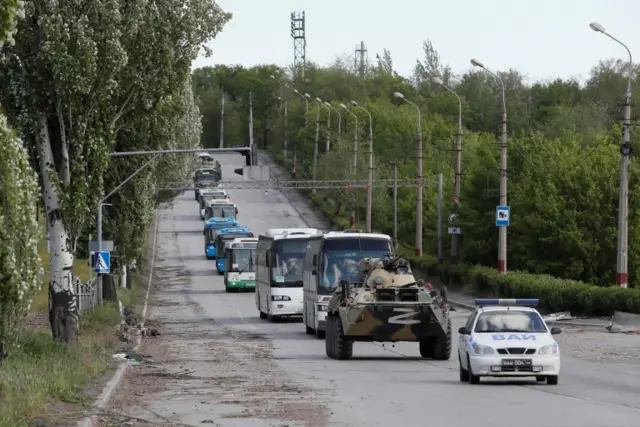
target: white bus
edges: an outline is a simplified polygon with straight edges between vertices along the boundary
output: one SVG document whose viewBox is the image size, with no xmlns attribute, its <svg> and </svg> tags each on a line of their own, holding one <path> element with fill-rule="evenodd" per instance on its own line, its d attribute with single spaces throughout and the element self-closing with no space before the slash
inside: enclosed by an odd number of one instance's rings
<svg viewBox="0 0 640 427">
<path fill-rule="evenodd" d="M 260 314 L 260 318 L 276 321 L 283 316 L 302 316 L 303 286 L 302 278 L 303 270 L 303 264 L 309 238 L 321 234 L 319 230 L 311 228 L 290 228 L 288 229 L 270 229 L 264 234 L 259 236 L 256 257 L 257 262 L 256 271 L 256 306 Z"/>
<path fill-rule="evenodd" d="M 340 280 L 359 281 L 360 275 L 358 263 L 364 258 L 368 257 L 381 258 L 394 252 L 391 236 L 381 234 L 346 231 L 344 232 L 329 232 L 323 235 L 310 238 L 304 262 L 303 285 L 304 302 L 303 307 L 303 320 L 307 334 L 315 334 L 317 338 L 324 338 L 325 333 L 326 311 L 333 291 Z"/>
<path fill-rule="evenodd" d="M 225 259 L 224 280 L 224 284 L 226 292 L 231 292 L 239 290 L 255 290 L 256 253 L 258 238 L 236 238 L 231 241 L 226 243 L 224 253 Z"/>
</svg>

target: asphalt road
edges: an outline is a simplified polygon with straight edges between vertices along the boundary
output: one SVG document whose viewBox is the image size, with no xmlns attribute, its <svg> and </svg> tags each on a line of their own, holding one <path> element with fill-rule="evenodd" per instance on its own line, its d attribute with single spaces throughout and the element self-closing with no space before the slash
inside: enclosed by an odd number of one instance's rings
<svg viewBox="0 0 640 427">
<path fill-rule="evenodd" d="M 259 318 L 253 293 L 225 293 L 221 277 L 215 271 L 214 262 L 204 259 L 202 228 L 193 194 L 189 192 L 178 199 L 172 208 L 162 211 L 159 225 L 157 270 L 148 323 L 158 327 L 163 336 L 146 340 L 142 351 L 151 356 L 159 365 L 140 365 L 129 371 L 113 407 L 136 416 L 191 425 L 244 426 L 386 426 L 423 427 L 427 425 L 507 427 L 637 427 L 640 423 L 640 375 L 637 337 L 630 337 L 626 345 L 636 349 L 628 357 L 608 358 L 577 357 L 575 353 L 599 350 L 580 347 L 582 340 L 579 330 L 562 335 L 563 362 L 559 386 L 549 386 L 532 381 L 482 381 L 480 385 L 469 385 L 458 381 L 457 334 L 454 339 L 454 354 L 448 363 L 420 360 L 416 343 L 383 346 L 375 343 L 354 343 L 354 359 L 347 361 L 330 360 L 325 356 L 324 341 L 306 335 L 301 322 L 270 323 Z M 302 227 L 307 225 L 285 195 L 276 191 L 230 190 L 231 199 L 238 204 L 240 223 L 258 234 L 270 228 Z M 233 179 L 232 169 L 243 163 L 241 156 L 219 155 L 225 179 Z M 463 325 L 468 312 L 452 312 L 454 330 Z M 609 336 L 602 333 L 593 345 L 606 353 Z"/>
</svg>

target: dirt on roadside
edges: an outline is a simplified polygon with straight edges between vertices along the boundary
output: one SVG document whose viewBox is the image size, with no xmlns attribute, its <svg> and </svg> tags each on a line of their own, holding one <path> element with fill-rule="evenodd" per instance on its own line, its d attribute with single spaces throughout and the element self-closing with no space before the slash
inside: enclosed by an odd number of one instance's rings
<svg viewBox="0 0 640 427">
<path fill-rule="evenodd" d="M 206 315 L 201 306 L 189 298 L 186 291 L 190 286 L 190 278 L 180 256 L 176 233 L 164 233 L 159 236 L 157 257 L 149 304 L 148 319 L 145 326 L 157 329 L 161 335 L 144 339 L 139 352 L 140 362 L 132 362 L 106 411 L 100 415 L 101 426 L 129 425 L 142 426 L 152 425 L 175 426 L 205 424 L 215 426 L 243 425 L 288 426 L 300 425 L 318 427 L 326 425 L 328 414 L 321 391 L 311 389 L 295 382 L 277 366 L 272 356 L 273 348 L 270 342 L 261 335 L 217 323 Z"/>
</svg>

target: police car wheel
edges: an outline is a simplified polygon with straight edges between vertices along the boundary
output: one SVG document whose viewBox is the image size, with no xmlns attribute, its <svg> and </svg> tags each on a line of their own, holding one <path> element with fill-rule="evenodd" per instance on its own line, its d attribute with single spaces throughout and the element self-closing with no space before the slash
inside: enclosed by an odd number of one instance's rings
<svg viewBox="0 0 640 427">
<path fill-rule="evenodd" d="M 550 385 L 557 385 L 558 383 L 558 376 L 556 375 L 554 376 L 547 376 L 547 384 Z"/>
<path fill-rule="evenodd" d="M 468 376 L 468 380 L 469 384 L 479 384 L 480 382 L 480 376 L 476 375 L 473 374 L 472 367 L 469 356 L 467 356 Z"/>
<path fill-rule="evenodd" d="M 462 365 L 460 357 L 459 358 L 459 378 L 461 382 L 468 382 L 469 380 L 469 371 L 463 368 Z"/>
</svg>

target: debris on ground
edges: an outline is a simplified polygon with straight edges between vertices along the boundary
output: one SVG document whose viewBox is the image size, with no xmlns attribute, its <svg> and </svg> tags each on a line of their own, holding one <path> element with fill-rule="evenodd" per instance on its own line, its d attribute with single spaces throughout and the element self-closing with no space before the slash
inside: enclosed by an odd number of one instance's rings
<svg viewBox="0 0 640 427">
<path fill-rule="evenodd" d="M 640 315 L 638 314 L 623 312 L 619 311 L 615 311 L 614 315 L 611 319 L 611 323 L 604 328 L 611 333 L 640 334 Z"/>
<path fill-rule="evenodd" d="M 561 312 L 553 313 L 546 315 L 542 318 L 547 322 L 551 322 L 562 321 L 575 320 L 575 317 L 571 315 L 572 314 L 568 311 L 564 311 L 566 312 Z"/>
</svg>

